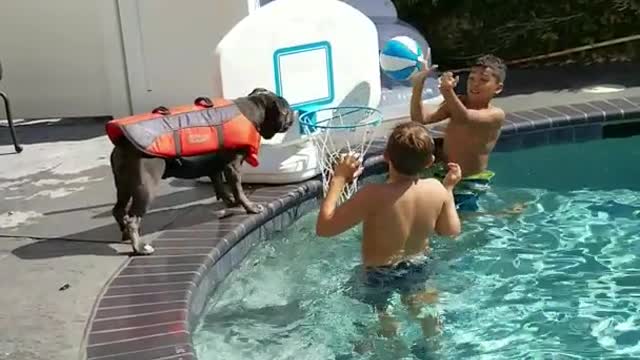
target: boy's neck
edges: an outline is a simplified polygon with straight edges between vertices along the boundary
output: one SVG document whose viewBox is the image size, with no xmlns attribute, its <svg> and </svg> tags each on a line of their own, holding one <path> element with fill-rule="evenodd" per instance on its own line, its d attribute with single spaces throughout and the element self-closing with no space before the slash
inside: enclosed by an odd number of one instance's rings
<svg viewBox="0 0 640 360">
<path fill-rule="evenodd" d="M 419 175 L 409 176 L 402 174 L 401 174 L 396 171 L 391 167 L 389 167 L 389 175 L 387 181 L 387 183 L 410 182 L 417 181 L 419 180 Z"/>
<path fill-rule="evenodd" d="M 468 97 L 465 97 L 465 101 L 464 102 L 466 107 L 470 109 L 476 110 L 487 109 L 491 106 L 491 100 L 487 101 L 477 102 L 470 101 Z"/>
</svg>

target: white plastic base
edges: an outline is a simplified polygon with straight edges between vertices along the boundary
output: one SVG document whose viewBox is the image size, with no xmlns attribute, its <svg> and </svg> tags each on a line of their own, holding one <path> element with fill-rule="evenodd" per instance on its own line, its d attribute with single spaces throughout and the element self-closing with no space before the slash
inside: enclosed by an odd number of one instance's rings
<svg viewBox="0 0 640 360">
<path fill-rule="evenodd" d="M 242 179 L 243 183 L 283 184 L 303 181 L 312 178 L 320 173 L 320 169 L 315 148 L 311 139 L 301 139 L 301 141 L 283 145 L 266 143 L 261 145 L 260 154 L 260 164 L 259 168 L 253 168 L 246 164 L 242 167 Z"/>
</svg>

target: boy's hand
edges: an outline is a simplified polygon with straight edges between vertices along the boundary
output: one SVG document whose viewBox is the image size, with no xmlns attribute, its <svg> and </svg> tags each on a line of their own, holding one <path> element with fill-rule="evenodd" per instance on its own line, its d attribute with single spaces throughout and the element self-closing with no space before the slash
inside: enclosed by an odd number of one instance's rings
<svg viewBox="0 0 640 360">
<path fill-rule="evenodd" d="M 419 85 L 423 84 L 427 76 L 437 69 L 439 65 L 434 65 L 429 68 L 427 60 L 421 60 L 420 62 L 422 65 L 422 69 L 413 75 L 410 79 L 413 86 Z M 430 55 L 430 49 L 428 49 L 426 54 L 425 59 L 429 59 Z"/>
<path fill-rule="evenodd" d="M 336 179 L 343 179 L 347 183 L 351 182 L 352 180 L 356 178 L 362 173 L 363 169 L 361 162 L 357 154 L 350 153 L 345 155 L 342 155 L 342 159 L 338 162 L 335 168 L 333 177 Z"/>
<path fill-rule="evenodd" d="M 460 166 L 456 163 L 448 163 L 448 172 L 443 180 L 443 184 L 447 190 L 452 190 L 458 183 L 462 179 L 462 174 Z"/>
<path fill-rule="evenodd" d="M 445 91 L 449 91 L 453 90 L 457 86 L 459 78 L 458 75 L 454 77 L 453 73 L 449 72 L 445 72 L 439 79 L 439 88 L 441 92 Z"/>
</svg>

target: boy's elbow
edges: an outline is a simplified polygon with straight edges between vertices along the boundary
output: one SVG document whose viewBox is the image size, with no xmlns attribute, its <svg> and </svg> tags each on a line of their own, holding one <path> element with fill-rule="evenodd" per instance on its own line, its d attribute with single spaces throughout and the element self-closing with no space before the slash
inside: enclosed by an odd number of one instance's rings
<svg viewBox="0 0 640 360">
<path fill-rule="evenodd" d="M 317 237 L 326 237 L 328 236 L 326 232 L 323 228 L 317 226 L 316 229 L 315 233 Z"/>
<path fill-rule="evenodd" d="M 461 227 L 459 226 L 457 227 L 452 228 L 448 235 L 448 236 L 452 237 L 456 237 L 460 235 L 461 231 Z"/>
<path fill-rule="evenodd" d="M 452 230 L 441 232 L 439 235 L 447 237 L 455 238 L 456 237 L 460 234 L 460 230 L 456 229 L 452 229 Z"/>
<path fill-rule="evenodd" d="M 419 123 L 423 123 L 424 121 L 424 117 L 423 119 L 422 114 L 417 114 L 414 112 L 412 112 L 410 116 L 411 121 L 414 122 Z"/>
<path fill-rule="evenodd" d="M 450 234 L 449 236 L 453 237 L 457 237 L 461 232 L 461 224 L 459 220 L 457 221 L 455 221 L 450 228 Z"/>
<path fill-rule="evenodd" d="M 332 236 L 331 232 L 329 231 L 328 227 L 323 224 L 319 222 L 316 225 L 315 233 L 317 237 L 323 237 L 323 238 Z"/>
<path fill-rule="evenodd" d="M 438 231 L 439 236 L 453 237 L 457 237 L 461 232 L 461 227 L 458 223 L 457 225 L 452 225 Z"/>
</svg>

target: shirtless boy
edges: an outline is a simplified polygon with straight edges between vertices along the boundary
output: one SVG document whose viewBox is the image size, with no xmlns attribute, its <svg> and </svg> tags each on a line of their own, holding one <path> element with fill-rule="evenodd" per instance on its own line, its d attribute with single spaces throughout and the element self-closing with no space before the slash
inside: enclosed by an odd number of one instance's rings
<svg viewBox="0 0 640 360">
<path fill-rule="evenodd" d="M 446 236 L 457 236 L 460 232 L 461 224 L 454 204 L 453 189 L 461 178 L 460 167 L 454 163 L 448 163 L 448 172 L 442 182 L 435 179 L 419 179 L 420 170 L 432 165 L 434 161 L 434 144 L 426 129 L 418 123 L 409 121 L 396 126 L 389 137 L 384 154 L 389 170 L 389 177 L 385 183 L 365 185 L 349 199 L 338 207 L 336 203 L 344 186 L 352 180 L 361 167 L 358 159 L 347 155 L 336 167 L 317 219 L 316 232 L 319 237 L 335 236 L 363 222 L 363 237 L 361 251 L 365 290 L 364 301 L 375 307 L 381 322 L 383 335 L 390 337 L 396 335 L 397 323 L 387 311 L 389 298 L 395 290 L 400 292 L 402 301 L 415 319 L 419 316 L 423 305 L 437 301 L 437 295 L 434 290 L 425 289 L 428 272 L 425 262 L 429 249 L 429 237 L 435 234 Z M 437 328 L 437 313 L 424 316 L 421 320 L 425 336 L 435 335 Z"/>
<path fill-rule="evenodd" d="M 425 78 L 433 70 L 426 67 L 412 78 L 413 88 L 410 110 L 412 120 L 422 124 L 432 124 L 449 119 L 445 132 L 443 147 L 443 162 L 454 162 L 460 165 L 463 177 L 475 175 L 487 169 L 489 157 L 498 139 L 506 115 L 503 110 L 490 104 L 493 97 L 501 92 L 506 75 L 506 67 L 502 60 L 492 55 L 486 55 L 479 58 L 472 67 L 467 82 L 467 95 L 456 96 L 455 89 L 458 82 L 458 77 L 449 72 L 445 72 L 440 78 L 439 88 L 444 100 L 436 111 L 430 112 L 423 108 L 421 99 Z"/>
</svg>

